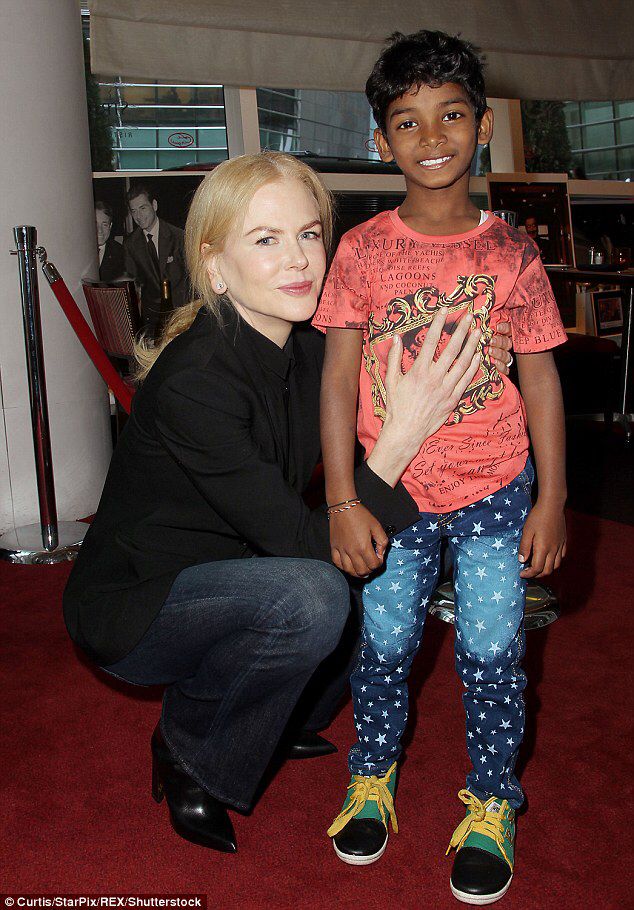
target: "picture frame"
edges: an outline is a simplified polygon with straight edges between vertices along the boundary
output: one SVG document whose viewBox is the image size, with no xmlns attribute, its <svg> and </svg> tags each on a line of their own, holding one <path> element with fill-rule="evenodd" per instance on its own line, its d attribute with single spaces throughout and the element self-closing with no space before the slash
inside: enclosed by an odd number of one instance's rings
<svg viewBox="0 0 634 910">
<path fill-rule="evenodd" d="M 592 309 L 595 335 L 602 337 L 621 334 L 623 329 L 623 314 L 624 308 L 623 291 L 618 289 L 598 290 L 590 292 L 592 304 Z"/>
</svg>

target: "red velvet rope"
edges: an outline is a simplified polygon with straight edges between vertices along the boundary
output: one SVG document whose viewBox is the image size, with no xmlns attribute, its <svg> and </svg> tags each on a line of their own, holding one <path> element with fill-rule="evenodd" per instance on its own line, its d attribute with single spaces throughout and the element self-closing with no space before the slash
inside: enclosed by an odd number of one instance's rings
<svg viewBox="0 0 634 910">
<path fill-rule="evenodd" d="M 130 413 L 133 391 L 125 383 L 114 367 L 95 336 L 69 291 L 63 279 L 59 278 L 49 284 L 65 315 L 94 365 L 126 413 Z"/>
</svg>

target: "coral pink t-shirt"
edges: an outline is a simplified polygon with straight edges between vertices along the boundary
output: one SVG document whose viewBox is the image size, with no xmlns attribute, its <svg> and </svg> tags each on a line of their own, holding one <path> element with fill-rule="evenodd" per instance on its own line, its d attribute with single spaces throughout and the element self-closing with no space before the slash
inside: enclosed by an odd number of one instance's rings
<svg viewBox="0 0 634 910">
<path fill-rule="evenodd" d="M 468 311 L 483 334 L 480 350 L 480 368 L 448 422 L 425 442 L 403 476 L 402 481 L 422 511 L 446 512 L 477 501 L 510 482 L 525 466 L 528 446 L 524 408 L 519 391 L 511 381 L 497 372 L 486 349 L 499 321 L 511 322 L 514 351 L 521 355 L 548 350 L 567 340 L 557 306 L 536 245 L 526 236 L 490 214 L 478 227 L 461 235 L 428 237 L 409 228 L 394 210 L 382 213 L 344 235 L 331 266 L 313 324 L 326 332 L 329 327 L 346 327 L 364 330 L 357 430 L 368 456 L 377 440 L 386 412 L 385 380 L 387 357 L 393 336 L 401 334 L 404 348 L 402 367 L 406 372 L 418 354 L 428 326 L 440 306 L 449 309 L 439 348 L 444 348 L 459 319 Z"/>
</svg>

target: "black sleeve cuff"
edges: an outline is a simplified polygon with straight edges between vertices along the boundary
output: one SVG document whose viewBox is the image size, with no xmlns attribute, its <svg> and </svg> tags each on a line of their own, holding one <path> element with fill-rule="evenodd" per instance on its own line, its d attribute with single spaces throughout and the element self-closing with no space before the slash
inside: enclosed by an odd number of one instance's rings
<svg viewBox="0 0 634 910">
<path fill-rule="evenodd" d="M 420 515 L 420 509 L 400 481 L 394 489 L 370 469 L 365 460 L 355 469 L 355 481 L 357 496 L 382 524 L 389 537 L 418 522 Z"/>
</svg>

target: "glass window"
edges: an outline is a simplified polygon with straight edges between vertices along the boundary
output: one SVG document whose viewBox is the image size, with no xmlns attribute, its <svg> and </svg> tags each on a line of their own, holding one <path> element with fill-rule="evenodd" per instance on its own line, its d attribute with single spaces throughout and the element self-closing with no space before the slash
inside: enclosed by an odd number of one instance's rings
<svg viewBox="0 0 634 910">
<path fill-rule="evenodd" d="M 119 150 L 118 156 L 121 163 L 119 169 L 124 170 L 142 170 L 155 168 L 155 160 L 153 152 L 151 158 L 146 151 L 134 151 L 128 148 Z M 148 168 L 148 161 L 152 162 Z"/>
<path fill-rule="evenodd" d="M 197 152 L 197 163 L 201 164 L 212 163 L 217 163 L 227 158 L 226 148 L 222 148 L 220 149 L 199 149 Z"/>
<path fill-rule="evenodd" d="M 601 179 L 616 179 L 618 170 L 616 152 L 613 148 L 612 150 L 606 150 L 584 153 L 584 167 L 588 178 Z"/>
<path fill-rule="evenodd" d="M 128 105 L 153 105 L 157 104 L 156 97 L 155 85 L 132 85 L 100 83 L 102 97 L 107 96 L 108 100 L 112 100 L 124 108 Z"/>
<path fill-rule="evenodd" d="M 594 123 L 600 121 L 612 120 L 614 116 L 612 102 L 606 101 L 594 101 L 590 102 L 580 102 L 581 118 L 581 122 L 586 123 Z"/>
<path fill-rule="evenodd" d="M 142 82 L 121 78 L 108 82 L 99 82 L 99 95 L 110 125 L 116 170 L 142 169 L 147 170 L 172 168 L 190 164 L 216 162 L 228 158 L 223 86 L 200 86 L 172 83 Z"/>
<path fill-rule="evenodd" d="M 579 150 L 582 146 L 582 136 L 580 127 L 568 127 L 568 138 L 572 151 Z"/>
<path fill-rule="evenodd" d="M 634 143 L 634 115 L 633 118 L 621 120 L 616 122 L 616 126 L 617 144 L 622 145 Z"/>
<path fill-rule="evenodd" d="M 629 147 L 619 148 L 618 151 L 618 158 L 619 172 L 622 179 L 630 178 L 630 180 L 634 179 L 634 145 L 630 145 Z"/>
<path fill-rule="evenodd" d="M 634 101 L 620 101 L 615 103 L 615 113 L 617 117 L 634 117 Z"/>
<path fill-rule="evenodd" d="M 261 147 L 294 152 L 306 152 L 318 157 L 338 157 L 371 160 L 379 160 L 371 140 L 374 126 L 369 106 L 363 93 L 259 88 L 257 92 Z"/>
<path fill-rule="evenodd" d="M 192 103 L 199 105 L 214 105 L 222 108 L 224 105 L 224 98 L 222 86 L 196 86 L 194 90 L 195 92 L 195 99 Z"/>
<path fill-rule="evenodd" d="M 565 102 L 535 101 L 522 103 L 522 111 L 527 171 L 563 171 L 576 178 L 613 179 L 625 179 L 630 176 L 628 149 L 634 142 L 634 101 L 615 102 Z"/>
<path fill-rule="evenodd" d="M 199 107 L 195 109 L 196 121 L 199 124 L 225 128 L 225 119 L 224 106 L 219 108 L 203 108 Z"/>
<path fill-rule="evenodd" d="M 583 144 L 584 148 L 600 148 L 614 146 L 615 142 L 614 125 L 613 120 L 612 122 L 583 127 L 582 136 L 583 134 Z"/>
<path fill-rule="evenodd" d="M 111 112 L 115 115 L 114 119 L 118 120 L 121 126 L 131 125 L 154 125 L 157 123 L 156 108 L 151 106 L 127 106 L 123 107 L 117 107 Z"/>
</svg>

